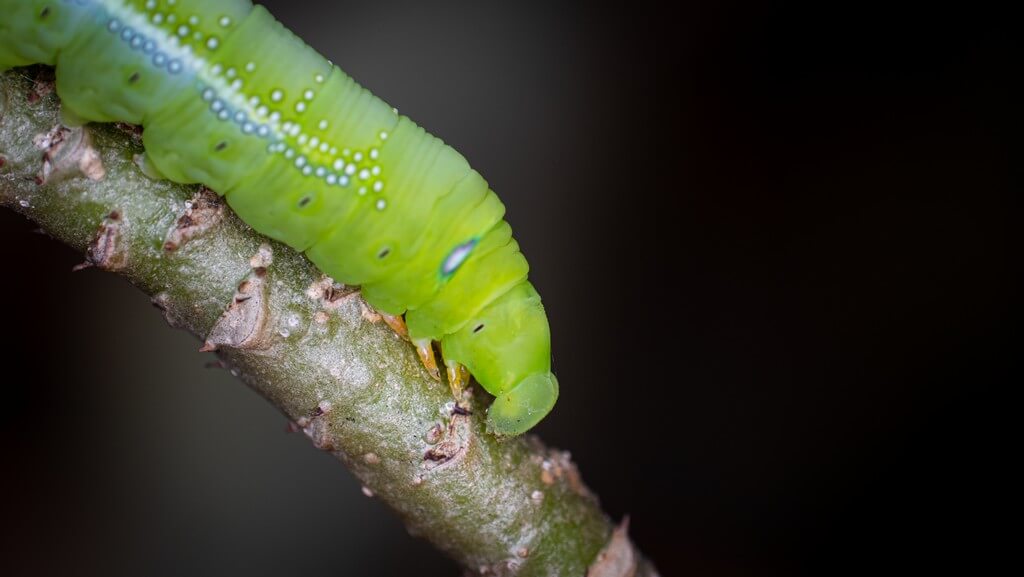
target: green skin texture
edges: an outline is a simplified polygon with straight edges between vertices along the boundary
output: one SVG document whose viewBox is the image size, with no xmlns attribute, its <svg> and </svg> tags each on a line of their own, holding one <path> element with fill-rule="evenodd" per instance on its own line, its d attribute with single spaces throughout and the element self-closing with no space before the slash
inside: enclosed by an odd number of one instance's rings
<svg viewBox="0 0 1024 577">
<path fill-rule="evenodd" d="M 321 270 L 342 283 L 361 286 L 364 298 L 379 310 L 394 315 L 404 314 L 413 342 L 440 341 L 445 364 L 464 364 L 479 383 L 496 397 L 488 412 L 488 429 L 498 435 L 517 435 L 531 428 L 551 410 L 558 396 L 558 382 L 550 370 L 550 331 L 539 295 L 527 280 L 528 265 L 503 218 L 505 207 L 464 157 L 363 88 L 276 21 L 263 7 L 245 0 L 0 0 L 0 70 L 37 63 L 55 65 L 63 120 L 68 124 L 120 121 L 143 125 L 146 173 L 183 183 L 201 183 L 222 195 L 243 220 L 259 232 L 303 251 Z"/>
</svg>

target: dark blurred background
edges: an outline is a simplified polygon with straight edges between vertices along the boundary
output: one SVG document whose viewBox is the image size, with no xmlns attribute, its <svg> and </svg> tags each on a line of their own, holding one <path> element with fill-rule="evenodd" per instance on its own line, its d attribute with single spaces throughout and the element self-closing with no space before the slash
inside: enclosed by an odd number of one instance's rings
<svg viewBox="0 0 1024 577">
<path fill-rule="evenodd" d="M 1008 515 L 1006 463 L 1018 460 L 1004 386 L 1022 379 L 1016 327 L 1019 261 L 1010 241 L 1019 217 L 1010 126 L 1018 120 L 1019 45 L 1004 16 L 976 10 L 864 4 L 787 7 L 699 1 L 661 10 L 644 0 L 606 7 L 570 2 L 271 2 L 264 3 L 287 25 L 371 90 L 462 151 L 500 194 L 550 315 L 562 398 L 538 432 L 552 445 L 569 449 L 610 514 L 631 517 L 631 532 L 666 575 L 812 575 L 908 573 L 959 566 L 977 573 L 1014 542 L 997 527 Z M 69 271 L 82 257 L 39 234 L 13 213 L 0 212 L 1 297 L 5 313 L 3 508 L 5 574 L 114 576 L 455 575 L 456 566 L 406 531 L 381 503 L 363 497 L 354 478 L 300 435 L 287 435 L 283 416 L 222 370 L 209 370 L 194 338 L 168 328 L 146 297 L 112 274 Z"/>
</svg>

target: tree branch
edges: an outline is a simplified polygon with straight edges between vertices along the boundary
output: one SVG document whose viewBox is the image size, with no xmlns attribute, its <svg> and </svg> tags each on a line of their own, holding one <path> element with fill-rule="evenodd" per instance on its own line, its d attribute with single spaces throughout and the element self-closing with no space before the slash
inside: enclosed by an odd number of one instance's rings
<svg viewBox="0 0 1024 577">
<path fill-rule="evenodd" d="M 502 442 L 483 431 L 487 395 L 474 388 L 469 415 L 456 411 L 447 387 L 428 377 L 409 344 L 398 338 L 356 292 L 325 277 L 299 253 L 254 233 L 209 190 L 147 179 L 132 158 L 142 151 L 139 131 L 127 125 L 91 125 L 84 129 L 61 128 L 49 68 L 28 68 L 0 75 L 0 203 L 33 219 L 50 235 L 86 253 L 86 265 L 118 272 L 150 295 L 171 325 L 195 333 L 251 386 L 286 414 L 316 445 L 342 461 L 363 484 L 365 493 L 381 498 L 400 514 L 413 534 L 423 536 L 461 563 L 470 575 L 572 575 L 596 577 L 657 575 L 627 538 L 624 525 L 614 530 L 566 453 L 548 448 L 532 435 Z"/>
</svg>

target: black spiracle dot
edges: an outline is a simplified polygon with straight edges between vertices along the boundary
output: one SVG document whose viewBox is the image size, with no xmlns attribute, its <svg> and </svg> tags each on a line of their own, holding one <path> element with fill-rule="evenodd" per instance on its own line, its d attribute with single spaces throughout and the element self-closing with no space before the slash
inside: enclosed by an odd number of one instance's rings
<svg viewBox="0 0 1024 577">
<path fill-rule="evenodd" d="M 474 328 L 472 332 L 475 334 L 475 333 L 479 333 L 484 328 L 484 324 L 479 324 Z"/>
<path fill-rule="evenodd" d="M 128 79 L 129 83 L 133 83 L 137 82 L 140 78 L 140 74 L 139 72 L 135 72 Z"/>
<path fill-rule="evenodd" d="M 312 197 L 308 195 L 306 195 L 301 198 L 298 202 L 298 208 L 302 208 L 306 206 L 312 201 Z"/>
<path fill-rule="evenodd" d="M 386 247 L 382 249 L 381 249 L 378 254 L 377 256 L 379 259 L 383 259 L 387 257 L 390 253 L 391 252 L 390 248 Z"/>
<path fill-rule="evenodd" d="M 45 6 L 40 13 L 39 18 L 44 19 L 48 17 L 50 13 L 50 6 Z"/>
<path fill-rule="evenodd" d="M 228 144 L 226 141 L 221 141 L 215 146 L 215 150 L 217 151 L 221 151 L 227 148 Z"/>
</svg>

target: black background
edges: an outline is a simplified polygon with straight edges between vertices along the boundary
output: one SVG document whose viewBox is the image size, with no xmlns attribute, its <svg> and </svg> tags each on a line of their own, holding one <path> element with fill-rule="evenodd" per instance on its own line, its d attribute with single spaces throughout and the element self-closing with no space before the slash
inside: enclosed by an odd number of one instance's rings
<svg viewBox="0 0 1024 577">
<path fill-rule="evenodd" d="M 1012 543 L 997 523 L 1011 519 L 1006 497 L 1011 422 L 1003 387 L 1020 381 L 1019 341 L 1014 336 L 1019 258 L 1010 243 L 1019 216 L 1010 145 L 1017 127 L 1019 46 L 1004 15 L 929 5 L 759 6 L 703 1 L 660 10 L 643 1 L 609 6 L 562 2 L 375 2 L 366 4 L 274 1 L 265 4 L 287 25 L 371 90 L 462 151 L 501 195 L 551 319 L 562 398 L 538 431 L 550 444 L 569 449 L 611 515 L 630 515 L 635 539 L 667 575 L 823 575 L 984 568 Z M 423 542 L 409 537 L 382 504 L 363 497 L 351 476 L 300 436 L 284 434 L 285 418 L 223 371 L 206 370 L 195 339 L 167 328 L 146 297 L 111 274 L 68 271 L 81 257 L 39 234 L 15 214 L 0 214 L 1 297 L 5 312 L 4 524 L 3 565 L 35 575 L 454 575 L 457 568 Z"/>
</svg>

